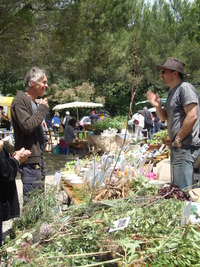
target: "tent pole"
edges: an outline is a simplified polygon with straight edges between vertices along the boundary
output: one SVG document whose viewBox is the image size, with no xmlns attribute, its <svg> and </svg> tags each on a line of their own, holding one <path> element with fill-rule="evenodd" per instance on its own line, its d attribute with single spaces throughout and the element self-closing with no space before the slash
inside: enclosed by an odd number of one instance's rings
<svg viewBox="0 0 200 267">
<path fill-rule="evenodd" d="M 78 111 L 78 107 L 77 110 L 77 120 L 79 120 Z"/>
</svg>

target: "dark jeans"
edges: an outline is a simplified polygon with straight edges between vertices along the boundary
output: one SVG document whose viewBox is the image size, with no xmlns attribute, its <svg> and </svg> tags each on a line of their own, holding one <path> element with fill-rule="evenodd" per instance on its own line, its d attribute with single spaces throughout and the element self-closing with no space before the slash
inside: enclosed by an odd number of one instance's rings
<svg viewBox="0 0 200 267">
<path fill-rule="evenodd" d="M 23 185 L 23 194 L 24 202 L 27 202 L 28 200 L 28 195 L 34 190 L 39 189 L 37 190 L 42 190 L 44 193 L 45 180 L 45 176 L 43 160 L 41 160 L 41 164 L 24 164 L 19 167 L 20 172 Z"/>
<path fill-rule="evenodd" d="M 160 131 L 161 127 L 161 122 L 159 123 L 154 123 L 153 132 L 153 134 Z"/>
<path fill-rule="evenodd" d="M 152 138 L 152 131 L 153 127 L 149 125 L 146 125 L 147 133 L 147 138 L 150 139 Z"/>
</svg>

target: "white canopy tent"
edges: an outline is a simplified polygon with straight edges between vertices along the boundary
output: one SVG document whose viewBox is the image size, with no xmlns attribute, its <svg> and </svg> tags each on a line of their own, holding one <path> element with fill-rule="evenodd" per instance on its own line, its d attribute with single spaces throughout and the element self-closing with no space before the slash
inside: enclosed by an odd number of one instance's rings
<svg viewBox="0 0 200 267">
<path fill-rule="evenodd" d="M 154 107 L 147 109 L 151 112 L 156 112 L 156 108 Z"/>
<path fill-rule="evenodd" d="M 90 108 L 103 107 L 103 104 L 99 103 L 87 102 L 72 102 L 70 103 L 60 104 L 55 106 L 53 109 L 54 110 L 66 109 L 71 108 L 76 108 L 77 110 L 77 120 L 78 118 L 78 108 Z"/>
</svg>

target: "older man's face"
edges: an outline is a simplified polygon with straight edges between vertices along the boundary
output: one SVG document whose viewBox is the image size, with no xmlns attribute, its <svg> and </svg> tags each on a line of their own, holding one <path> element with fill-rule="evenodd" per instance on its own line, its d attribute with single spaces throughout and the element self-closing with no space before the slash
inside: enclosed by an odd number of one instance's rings
<svg viewBox="0 0 200 267">
<path fill-rule="evenodd" d="M 39 96 L 43 96 L 46 92 L 47 87 L 48 89 L 47 78 L 45 74 L 44 77 L 39 80 L 40 81 L 35 82 L 35 90 L 37 91 L 37 95 Z"/>
</svg>

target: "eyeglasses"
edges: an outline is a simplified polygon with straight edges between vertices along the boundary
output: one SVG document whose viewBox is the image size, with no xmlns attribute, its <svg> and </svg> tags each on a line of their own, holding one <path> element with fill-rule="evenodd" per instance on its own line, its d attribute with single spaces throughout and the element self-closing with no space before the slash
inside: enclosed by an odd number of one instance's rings
<svg viewBox="0 0 200 267">
<path fill-rule="evenodd" d="M 167 73 L 165 72 L 167 71 L 163 69 L 161 72 L 163 74 Z"/>
<path fill-rule="evenodd" d="M 174 70 L 164 69 L 160 72 L 163 74 L 164 74 L 168 73 L 166 72 L 169 71 L 168 74 L 169 72 L 172 73 L 174 72 Z"/>
</svg>

